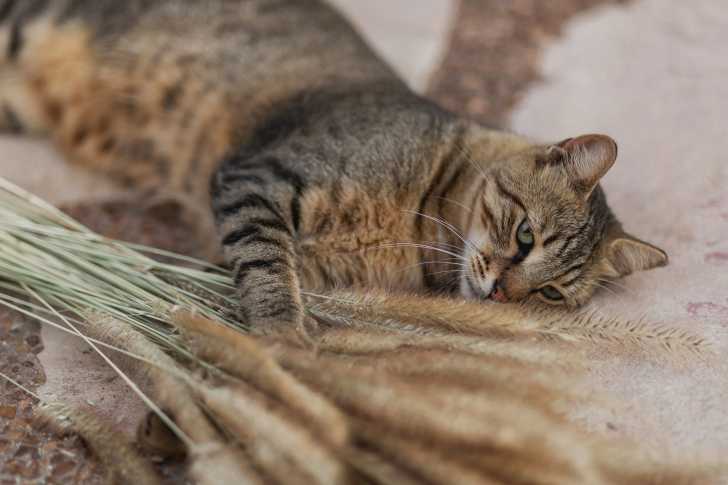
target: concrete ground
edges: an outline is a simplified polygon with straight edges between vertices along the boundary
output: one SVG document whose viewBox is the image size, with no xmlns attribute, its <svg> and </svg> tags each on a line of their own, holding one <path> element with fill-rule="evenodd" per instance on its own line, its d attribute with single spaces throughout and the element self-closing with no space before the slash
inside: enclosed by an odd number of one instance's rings
<svg viewBox="0 0 728 485">
<path fill-rule="evenodd" d="M 593 305 L 609 315 L 646 316 L 648 320 L 682 326 L 709 339 L 724 356 L 728 342 L 728 156 L 723 142 L 728 138 L 728 10 L 721 0 L 642 0 L 623 7 L 608 6 L 579 17 L 569 24 L 562 37 L 547 49 L 541 63 L 544 81 L 533 87 L 512 112 L 511 125 L 517 131 L 550 141 L 585 132 L 605 132 L 619 141 L 619 160 L 603 182 L 611 204 L 627 229 L 666 249 L 672 261 L 666 268 L 624 279 L 614 293 L 602 293 Z M 690 451 L 709 450 L 724 454 L 728 451 L 728 365 L 692 365 L 680 371 L 647 363 L 614 359 L 595 365 L 594 376 L 603 388 L 624 398 L 635 412 L 617 418 L 630 435 L 643 439 L 647 430 L 652 438 Z"/>
<path fill-rule="evenodd" d="M 728 137 L 728 82 L 728 12 L 722 0 L 630 0 L 556 0 L 547 3 L 536 0 L 461 0 L 459 15 L 452 0 L 384 1 L 334 0 L 417 90 L 425 90 L 451 108 L 547 141 L 590 132 L 610 133 L 620 144 L 620 158 L 604 182 L 611 204 L 627 229 L 667 249 L 672 260 L 669 267 L 629 278 L 597 298 L 592 307 L 609 315 L 647 316 L 649 320 L 684 327 L 705 336 L 721 354 L 728 345 L 728 167 L 722 144 Z M 658 450 L 668 446 L 690 452 L 705 451 L 723 456 L 728 449 L 727 367 L 689 362 L 680 369 L 628 356 L 594 355 L 591 377 L 595 387 L 626 399 L 628 407 L 617 414 L 584 410 L 574 412 L 598 430 L 629 435 Z M 39 392 L 68 399 L 89 400 L 131 424 L 133 415 L 143 410 L 130 399 L 121 406 L 119 399 L 128 394 L 78 343 L 44 330 L 45 351 L 39 355 L 48 383 Z M 56 203 L 105 197 L 115 190 L 107 182 L 65 166 L 45 142 L 0 138 L 0 173 Z M 0 430 L 7 429 L 2 404 L 0 400 Z M 0 438 L 0 477 L 3 473 L 3 442 Z M 0 325 L 0 342 L 7 338 Z M 80 367 L 85 381 L 80 386 Z"/>
</svg>

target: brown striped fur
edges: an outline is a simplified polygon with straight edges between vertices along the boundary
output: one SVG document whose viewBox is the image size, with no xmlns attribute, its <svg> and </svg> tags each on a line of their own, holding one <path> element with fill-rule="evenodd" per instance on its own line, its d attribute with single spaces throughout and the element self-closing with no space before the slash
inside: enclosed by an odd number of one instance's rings
<svg viewBox="0 0 728 485">
<path fill-rule="evenodd" d="M 241 317 L 257 325 L 302 322 L 301 288 L 312 290 L 348 287 L 447 293 L 506 301 L 542 298 L 557 289 L 558 302 L 573 306 L 584 303 L 604 280 L 666 263 L 665 253 L 622 232 L 596 183 L 616 159 L 616 145 L 607 137 L 594 135 L 543 145 L 519 136 L 475 125 L 414 94 L 330 6 L 315 0 L 1 0 L 0 4 L 0 122 L 6 130 L 50 134 L 70 161 L 106 173 L 128 185 L 176 193 L 202 208 L 211 204 L 227 262 L 234 269 L 241 296 Z M 533 248 L 519 245 L 515 232 L 529 220 L 534 239 Z"/>
</svg>

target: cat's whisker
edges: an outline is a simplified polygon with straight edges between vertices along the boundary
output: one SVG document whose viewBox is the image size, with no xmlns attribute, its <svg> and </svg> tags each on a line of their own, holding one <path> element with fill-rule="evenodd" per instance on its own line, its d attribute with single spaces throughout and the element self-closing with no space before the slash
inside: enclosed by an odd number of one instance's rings
<svg viewBox="0 0 728 485">
<path fill-rule="evenodd" d="M 628 286 L 625 284 L 619 282 L 612 279 L 608 279 L 600 278 L 598 281 L 609 287 L 615 287 L 628 293 L 633 293 L 633 289 Z"/>
<path fill-rule="evenodd" d="M 424 261 L 408 266 L 408 268 L 409 268 L 421 266 L 429 264 L 444 264 L 452 266 L 458 266 L 463 268 L 467 268 L 470 266 L 468 265 L 463 263 L 451 261 Z"/>
<path fill-rule="evenodd" d="M 444 258 L 443 260 L 439 261 L 429 261 L 429 263 L 441 263 L 439 264 L 446 263 L 455 263 L 455 259 L 451 257 L 452 258 Z M 461 263 L 456 263 L 465 266 L 467 266 L 465 264 Z"/>
<path fill-rule="evenodd" d="M 466 272 L 465 271 L 461 269 L 457 270 L 446 270 L 429 273 L 430 276 L 445 274 L 453 274 L 451 273 L 463 274 Z"/>
<path fill-rule="evenodd" d="M 352 254 L 352 252 L 364 252 L 379 249 L 383 249 L 382 245 L 377 246 L 372 246 L 362 249 L 358 249 L 354 251 L 348 249 L 344 249 L 333 251 L 329 254 L 340 255 L 345 255 Z M 418 241 L 417 244 L 425 244 L 434 246 L 439 245 L 445 246 L 445 250 L 460 251 L 460 246 L 442 242 L 426 241 Z M 443 261 L 452 261 L 456 259 L 462 260 L 463 258 L 460 256 L 456 257 L 444 258 Z M 396 244 L 394 243 L 383 243 L 386 244 Z M 397 245 L 402 243 L 396 242 Z"/>
<path fill-rule="evenodd" d="M 370 248 L 371 249 L 398 248 L 396 247 L 410 247 L 422 249 L 427 249 L 449 255 L 459 260 L 467 262 L 468 259 L 458 254 L 439 248 L 430 245 L 408 242 L 397 242 L 399 243 L 394 243 L 377 246 Z"/>
<path fill-rule="evenodd" d="M 468 268 L 470 266 L 469 265 L 461 263 L 454 262 L 448 261 L 433 261 L 427 263 L 438 264 L 447 264 L 451 266 L 459 266 L 464 268 Z"/>
<path fill-rule="evenodd" d="M 406 247 L 410 247 L 422 249 L 426 249 L 438 252 L 444 254 L 449 255 L 455 258 L 459 259 L 463 261 L 467 261 L 467 259 L 445 250 L 438 248 L 432 246 L 419 244 L 398 243 L 394 244 L 379 246 L 379 248 L 387 248 Z"/>
<path fill-rule="evenodd" d="M 461 153 L 465 158 L 480 174 L 483 178 L 487 177 L 484 169 L 476 163 L 472 155 L 465 146 L 459 145 L 458 147 Z"/>
<path fill-rule="evenodd" d="M 436 246 L 442 246 L 446 248 L 451 249 L 455 251 L 458 251 L 462 248 L 458 245 L 457 245 L 445 242 L 437 241 L 417 240 L 419 241 L 412 241 L 421 244 L 426 244 Z"/>
<path fill-rule="evenodd" d="M 619 296 L 624 297 L 625 295 L 632 296 L 634 295 L 634 290 L 625 285 L 610 279 L 599 278 L 596 283 L 599 288 L 604 289 L 608 291 L 612 294 L 619 297 Z"/>
<path fill-rule="evenodd" d="M 608 291 L 607 292 L 616 297 L 617 297 L 621 296 L 615 291 L 611 288 L 598 282 L 596 282 L 594 286 L 600 290 Z"/>
<path fill-rule="evenodd" d="M 396 272 L 399 273 L 407 271 L 415 268 L 425 266 L 429 264 L 444 264 L 452 266 L 460 266 L 462 269 L 458 271 L 465 271 L 463 270 L 469 266 L 466 264 L 448 261 L 424 261 L 418 263 L 407 266 L 402 269 Z"/>
<path fill-rule="evenodd" d="M 454 200 L 446 197 L 438 196 L 434 196 L 434 198 L 449 202 L 458 206 L 464 209 L 470 213 L 472 213 L 473 209 L 460 202 Z"/>
<path fill-rule="evenodd" d="M 476 252 L 480 250 L 470 241 L 465 238 L 453 225 L 446 221 L 440 218 L 431 216 L 417 211 L 404 210 L 403 212 L 421 216 L 438 224 L 447 229 L 459 239 L 464 244 L 472 249 Z"/>
<path fill-rule="evenodd" d="M 442 276 L 445 282 L 451 283 L 449 282 L 455 283 L 462 279 L 462 275 L 465 273 L 463 272 L 459 273 L 452 273 L 451 275 L 447 276 Z"/>
<path fill-rule="evenodd" d="M 443 246 L 450 249 L 455 250 L 461 250 L 460 246 L 444 242 L 432 241 L 419 241 L 419 243 L 432 245 L 437 246 Z"/>
<path fill-rule="evenodd" d="M 618 291 L 614 288 L 612 288 L 611 280 L 598 279 L 595 283 L 595 285 L 598 289 L 606 291 L 611 295 L 618 298 L 623 298 L 626 296 L 632 296 L 633 292 L 628 288 L 623 286 L 613 285 L 623 291 Z"/>
</svg>

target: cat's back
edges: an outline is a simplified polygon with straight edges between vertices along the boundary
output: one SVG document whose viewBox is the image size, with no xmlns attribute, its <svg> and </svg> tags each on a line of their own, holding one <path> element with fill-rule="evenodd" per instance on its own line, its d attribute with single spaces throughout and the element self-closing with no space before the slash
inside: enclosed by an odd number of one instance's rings
<svg viewBox="0 0 728 485">
<path fill-rule="evenodd" d="M 132 185 L 158 185 L 159 179 L 175 189 L 206 194 L 206 180 L 223 155 L 248 138 L 273 110 L 307 93 L 384 81 L 402 85 L 393 72 L 372 51 L 337 10 L 320 0 L 0 0 L 0 69 L 4 75 L 0 80 L 0 99 L 13 121 L 29 131 L 50 131 L 68 159 L 108 173 Z"/>
<path fill-rule="evenodd" d="M 163 69 L 168 61 L 174 59 L 177 63 L 199 65 L 195 75 L 202 76 L 205 70 L 220 86 L 227 83 L 239 93 L 295 83 L 299 85 L 352 81 L 366 81 L 373 78 L 393 77 L 391 70 L 374 54 L 344 18 L 324 1 L 314 0 L 33 0 L 14 1 L 0 1 L 0 20 L 8 57 L 21 58 L 24 48 L 33 45 L 31 36 L 40 37 L 48 30 L 83 31 L 96 62 L 149 63 Z M 64 52 L 58 51 L 55 57 L 62 58 Z M 35 24 L 42 25 L 31 32 Z M 78 53 L 68 52 L 70 58 Z"/>
</svg>

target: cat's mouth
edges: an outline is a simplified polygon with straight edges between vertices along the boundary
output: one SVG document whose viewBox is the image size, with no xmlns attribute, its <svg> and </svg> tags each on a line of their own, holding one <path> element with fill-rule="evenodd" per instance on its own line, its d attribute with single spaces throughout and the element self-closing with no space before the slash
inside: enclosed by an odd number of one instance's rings
<svg viewBox="0 0 728 485">
<path fill-rule="evenodd" d="M 465 276 L 465 282 L 468 288 L 470 294 L 469 296 L 476 299 L 493 301 L 498 302 L 504 302 L 509 301 L 505 295 L 495 282 L 490 283 L 490 289 L 485 288 L 473 281 L 473 279 L 469 276 Z"/>
<path fill-rule="evenodd" d="M 488 298 L 494 301 L 501 303 L 507 303 L 509 300 L 503 290 L 497 285 L 493 285 L 493 289 L 489 295 Z"/>
<path fill-rule="evenodd" d="M 475 299 L 486 301 L 491 301 L 499 303 L 508 303 L 510 300 L 503 290 L 495 280 L 488 285 L 491 288 L 484 288 L 469 276 L 465 276 L 464 279 L 467 290 L 464 296 Z"/>
</svg>

